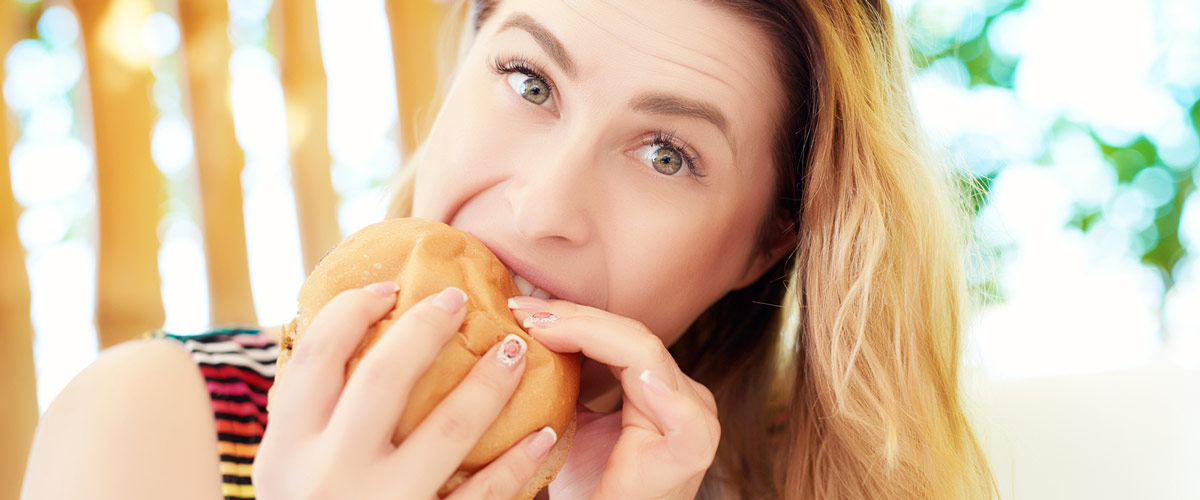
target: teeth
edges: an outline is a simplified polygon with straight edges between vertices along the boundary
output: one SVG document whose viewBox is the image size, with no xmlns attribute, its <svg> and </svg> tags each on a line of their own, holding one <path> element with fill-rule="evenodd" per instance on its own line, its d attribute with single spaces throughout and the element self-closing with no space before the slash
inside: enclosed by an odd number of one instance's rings
<svg viewBox="0 0 1200 500">
<path fill-rule="evenodd" d="M 549 300 L 553 298 L 548 292 L 536 287 L 526 279 L 514 273 L 510 270 L 510 274 L 512 274 L 514 281 L 522 295 L 536 297 Z"/>
<path fill-rule="evenodd" d="M 514 281 L 519 289 L 523 295 L 529 296 L 533 291 L 535 289 L 534 285 L 521 276 L 513 274 Z"/>
</svg>

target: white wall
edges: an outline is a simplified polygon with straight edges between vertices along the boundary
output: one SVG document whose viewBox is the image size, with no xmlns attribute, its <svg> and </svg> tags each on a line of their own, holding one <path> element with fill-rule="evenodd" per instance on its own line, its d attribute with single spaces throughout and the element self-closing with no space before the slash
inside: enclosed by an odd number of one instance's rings
<svg viewBox="0 0 1200 500">
<path fill-rule="evenodd" d="M 980 376 L 976 371 L 968 379 L 968 406 L 974 406 L 976 426 L 992 463 L 1004 499 L 1035 500 L 1085 500 L 1117 499 L 1200 500 L 1200 368 L 1189 369 L 1161 360 L 1137 368 L 1091 374 L 1004 380 Z"/>
</svg>

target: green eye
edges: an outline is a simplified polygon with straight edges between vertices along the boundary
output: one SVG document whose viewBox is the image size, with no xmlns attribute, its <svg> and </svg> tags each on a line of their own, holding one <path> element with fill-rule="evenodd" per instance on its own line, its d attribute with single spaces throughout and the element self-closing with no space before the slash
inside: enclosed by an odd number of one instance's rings
<svg viewBox="0 0 1200 500">
<path fill-rule="evenodd" d="M 659 147 L 652 152 L 649 158 L 656 171 L 666 175 L 673 175 L 679 171 L 683 166 L 683 158 L 681 154 L 673 148 L 665 147 Z"/>
<path fill-rule="evenodd" d="M 540 105 L 544 104 L 550 97 L 550 85 L 540 77 L 528 75 L 520 72 L 514 72 L 509 74 L 507 81 L 512 88 L 525 99 L 535 104 Z"/>
<path fill-rule="evenodd" d="M 681 177 L 685 172 L 698 181 L 707 175 L 704 171 L 698 153 L 691 149 L 687 143 L 675 138 L 673 132 L 660 130 L 649 136 L 642 139 L 642 147 L 637 149 L 634 155 L 642 164 L 653 167 L 656 173 L 669 177 Z"/>
</svg>

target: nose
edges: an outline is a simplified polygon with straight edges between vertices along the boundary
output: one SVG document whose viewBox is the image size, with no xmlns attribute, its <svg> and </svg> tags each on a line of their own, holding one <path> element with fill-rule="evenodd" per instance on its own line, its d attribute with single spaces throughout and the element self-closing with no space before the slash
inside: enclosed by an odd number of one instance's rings
<svg viewBox="0 0 1200 500">
<path fill-rule="evenodd" d="M 536 154 L 519 159 L 513 178 L 506 189 L 506 195 L 511 207 L 516 228 L 521 236 L 530 240 L 552 239 L 575 245 L 587 243 L 592 231 L 591 209 L 595 188 L 593 172 L 596 162 L 593 148 L 588 146 L 586 139 L 561 141 L 548 149 L 540 148 Z"/>
</svg>

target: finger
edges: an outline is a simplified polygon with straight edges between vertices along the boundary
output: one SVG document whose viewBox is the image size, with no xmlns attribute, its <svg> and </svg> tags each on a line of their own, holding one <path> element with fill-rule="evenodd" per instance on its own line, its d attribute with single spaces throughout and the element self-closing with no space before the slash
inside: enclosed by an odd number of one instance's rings
<svg viewBox="0 0 1200 500">
<path fill-rule="evenodd" d="M 666 453 L 672 460 L 666 463 L 682 464 L 685 470 L 692 471 L 695 467 L 706 468 L 713 460 L 720 438 L 720 426 L 715 414 L 709 411 L 703 401 L 668 388 L 661 380 L 647 369 L 639 377 L 647 396 L 647 405 L 654 416 L 665 440 L 663 444 Z"/>
<path fill-rule="evenodd" d="M 493 500 L 506 500 L 514 498 L 533 477 L 553 446 L 557 441 L 557 435 L 551 427 L 547 426 L 523 439 L 483 469 L 473 475 L 453 492 L 446 500 L 486 499 Z"/>
<path fill-rule="evenodd" d="M 526 342 L 518 336 L 510 334 L 486 353 L 463 379 L 414 430 L 391 458 L 393 465 L 388 469 L 395 470 L 412 481 L 437 479 L 434 489 L 454 473 L 468 453 L 487 429 L 492 424 L 515 390 L 525 369 Z"/>
<path fill-rule="evenodd" d="M 645 370 L 652 370 L 671 390 L 676 390 L 688 380 L 679 368 L 660 338 L 639 322 L 599 310 L 562 301 L 550 301 L 544 311 L 532 312 L 522 309 L 514 310 L 515 319 L 536 339 L 552 350 L 559 352 L 580 352 L 587 357 L 610 366 L 635 404 L 643 405 L 645 401 L 638 376 Z"/>
<path fill-rule="evenodd" d="M 276 381 L 278 385 L 272 407 L 272 414 L 289 416 L 272 424 L 277 433 L 293 431 L 311 433 L 321 430 L 328 421 L 344 384 L 345 363 L 359 344 L 366 331 L 394 308 L 398 287 L 393 282 L 381 282 L 359 289 L 346 290 L 338 294 L 320 310 L 295 346 L 287 365 L 286 376 Z"/>
<path fill-rule="evenodd" d="M 380 337 L 374 346 L 364 354 L 350 378 L 329 422 L 329 431 L 338 444 L 349 449 L 369 449 L 389 441 L 400 418 L 412 387 L 420 376 L 426 371 L 446 343 L 458 330 L 464 320 L 467 295 L 459 288 L 449 287 L 434 295 L 426 298 L 409 308 Z"/>
<path fill-rule="evenodd" d="M 663 435 L 664 453 L 681 466 L 680 472 L 692 473 L 692 464 L 709 464 L 719 442 L 719 423 L 707 389 L 684 375 L 660 339 L 639 322 L 596 309 L 560 301 L 551 301 L 545 309 L 557 318 L 540 317 L 523 310 L 514 311 L 515 316 L 535 338 L 553 350 L 563 352 L 581 352 L 586 356 L 609 366 L 613 369 L 633 407 L 640 410 L 644 417 L 629 413 L 632 423 Z"/>
</svg>

